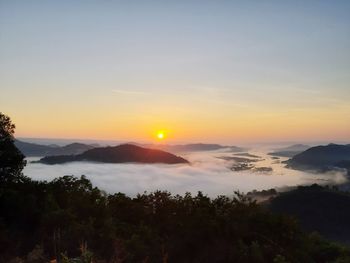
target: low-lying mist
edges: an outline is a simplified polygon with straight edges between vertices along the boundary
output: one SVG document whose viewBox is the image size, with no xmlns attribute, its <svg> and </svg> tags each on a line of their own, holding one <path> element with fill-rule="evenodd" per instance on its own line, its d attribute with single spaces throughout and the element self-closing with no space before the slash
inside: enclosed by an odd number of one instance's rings
<svg viewBox="0 0 350 263">
<path fill-rule="evenodd" d="M 298 171 L 285 168 L 282 162 L 284 158 L 278 159 L 274 158 L 261 151 L 249 151 L 249 153 L 262 157 L 257 161 L 253 163 L 255 167 L 272 168 L 272 171 L 258 171 L 260 169 L 240 171 L 232 171 L 231 167 L 236 161 L 221 157 L 231 157 L 237 155 L 227 151 L 216 151 L 185 153 L 187 154 L 180 155 L 190 161 L 190 165 L 185 164 L 177 165 L 155 164 L 115 164 L 80 162 L 76 162 L 60 165 L 48 165 L 30 162 L 39 158 L 28 158 L 28 164 L 24 170 L 24 174 L 36 180 L 52 180 L 55 178 L 66 175 L 73 175 L 77 176 L 84 175 L 91 180 L 94 185 L 109 193 L 122 192 L 128 195 L 132 196 L 145 191 L 149 192 L 157 190 L 165 190 L 169 191 L 173 194 L 183 194 L 186 192 L 190 192 L 194 194 L 200 191 L 212 197 L 219 195 L 231 195 L 236 190 L 243 192 L 247 192 L 255 189 L 260 190 L 275 188 L 279 189 L 299 185 L 307 185 L 315 183 L 322 184 L 340 184 L 346 181 L 345 173 L 338 171 L 325 174 L 320 174 Z M 243 155 L 242 159 L 248 157 Z"/>
</svg>

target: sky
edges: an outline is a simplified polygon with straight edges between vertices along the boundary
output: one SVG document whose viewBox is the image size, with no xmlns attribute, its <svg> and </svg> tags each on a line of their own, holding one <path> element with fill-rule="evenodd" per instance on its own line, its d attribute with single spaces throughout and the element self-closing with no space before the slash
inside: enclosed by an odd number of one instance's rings
<svg viewBox="0 0 350 263">
<path fill-rule="evenodd" d="M 16 132 L 17 137 L 69 138 L 100 139 L 134 141 L 155 141 L 157 131 L 163 130 L 166 142 L 218 142 L 222 143 L 258 141 L 350 141 L 350 1 L 194 1 L 190 0 L 164 1 L 63 0 L 59 1 L 0 0 L 0 111 L 10 116 L 17 127 Z"/>
</svg>

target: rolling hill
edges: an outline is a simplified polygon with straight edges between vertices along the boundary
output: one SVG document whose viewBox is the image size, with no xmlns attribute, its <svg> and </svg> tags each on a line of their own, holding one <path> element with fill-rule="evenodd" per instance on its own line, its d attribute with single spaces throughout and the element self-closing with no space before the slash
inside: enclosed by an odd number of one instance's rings
<svg viewBox="0 0 350 263">
<path fill-rule="evenodd" d="M 145 148 L 138 146 L 129 144 L 126 144 L 113 147 L 103 147 L 91 149 L 81 154 L 75 155 L 47 156 L 39 160 L 39 162 L 47 164 L 59 164 L 76 161 L 102 162 L 103 163 L 164 163 L 169 164 L 188 163 L 188 161 L 183 158 L 167 152 L 159 150 Z"/>
<path fill-rule="evenodd" d="M 301 153 L 296 155 L 286 162 L 289 167 L 294 169 L 307 170 L 321 170 L 319 171 L 335 168 L 345 168 L 349 169 L 350 155 L 350 145 L 329 144 L 325 146 L 319 146 L 313 147 Z"/>
</svg>

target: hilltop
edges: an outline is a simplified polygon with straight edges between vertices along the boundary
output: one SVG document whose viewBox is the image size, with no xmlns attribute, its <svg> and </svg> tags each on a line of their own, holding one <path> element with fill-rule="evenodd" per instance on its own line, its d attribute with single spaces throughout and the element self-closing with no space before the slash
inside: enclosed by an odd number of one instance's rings
<svg viewBox="0 0 350 263">
<path fill-rule="evenodd" d="M 39 162 L 47 164 L 59 164 L 76 161 L 88 161 L 92 162 L 113 163 L 164 163 L 169 164 L 188 163 L 188 161 L 183 158 L 167 152 L 159 150 L 146 148 L 130 144 L 126 144 L 113 147 L 103 147 L 91 149 L 81 154 L 75 155 L 47 156 L 39 160 Z"/>
<path fill-rule="evenodd" d="M 294 169 L 307 170 L 316 170 L 321 171 L 330 169 L 335 168 L 345 168 L 349 169 L 350 155 L 350 145 L 329 144 L 325 146 L 319 146 L 313 147 L 301 153 L 296 155 L 292 158 L 286 162 L 289 167 Z"/>
</svg>

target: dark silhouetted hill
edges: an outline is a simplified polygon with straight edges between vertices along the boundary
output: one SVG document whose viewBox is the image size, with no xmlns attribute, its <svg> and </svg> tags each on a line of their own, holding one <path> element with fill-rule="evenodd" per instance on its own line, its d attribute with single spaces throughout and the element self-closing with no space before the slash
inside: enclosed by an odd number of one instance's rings
<svg viewBox="0 0 350 263">
<path fill-rule="evenodd" d="M 349 167 L 350 155 L 350 145 L 344 145 L 331 144 L 324 146 L 319 146 L 313 147 L 295 156 L 287 161 L 288 166 L 295 169 L 299 169 L 322 170 L 332 168 L 334 167 L 347 168 Z"/>
<path fill-rule="evenodd" d="M 61 147 L 58 149 L 56 151 L 54 155 L 64 154 L 67 155 L 73 155 L 80 154 L 88 150 L 98 147 L 99 146 L 94 145 L 90 145 L 79 143 L 73 143 L 65 146 Z"/>
<path fill-rule="evenodd" d="M 161 163 L 172 164 L 185 163 L 189 162 L 181 157 L 180 157 L 164 151 L 153 149 L 144 148 L 139 146 L 129 144 L 126 144 L 113 147 L 107 147 L 95 148 L 87 151 L 81 154 L 75 155 L 49 156 L 45 157 L 40 160 L 41 163 L 50 164 L 59 164 L 68 162 L 79 161 L 104 162 L 102 163 Z"/>
<path fill-rule="evenodd" d="M 292 157 L 310 148 L 310 146 L 302 144 L 297 144 L 283 148 L 277 149 L 273 152 L 272 152 L 268 154 L 272 156 L 287 157 Z"/>
<path fill-rule="evenodd" d="M 314 186 L 298 187 L 297 189 L 283 193 L 274 198 L 269 202 L 268 206 L 271 211 L 291 215 L 296 217 L 305 230 L 312 231 L 316 231 L 328 238 L 349 243 L 350 241 L 350 194 L 347 192 L 341 192 L 330 188 L 313 185 Z"/>
<path fill-rule="evenodd" d="M 90 149 L 95 148 L 95 147 L 96 146 L 79 143 L 74 143 L 66 145 L 61 147 L 56 145 L 44 145 L 32 143 L 25 142 L 23 141 L 17 140 L 16 139 L 15 144 L 20 151 L 26 156 L 28 157 L 33 156 L 43 156 L 66 155 L 73 155 L 82 153 Z"/>
<path fill-rule="evenodd" d="M 344 160 L 346 161 L 341 161 L 335 164 L 336 167 L 344 168 L 347 169 L 348 173 L 349 176 L 350 174 L 350 160 Z"/>
<path fill-rule="evenodd" d="M 44 156 L 55 150 L 55 149 L 59 147 L 53 146 L 49 146 L 32 143 L 24 142 L 19 140 L 15 140 L 15 144 L 18 149 L 26 156 Z"/>
</svg>

